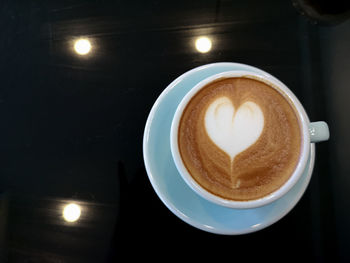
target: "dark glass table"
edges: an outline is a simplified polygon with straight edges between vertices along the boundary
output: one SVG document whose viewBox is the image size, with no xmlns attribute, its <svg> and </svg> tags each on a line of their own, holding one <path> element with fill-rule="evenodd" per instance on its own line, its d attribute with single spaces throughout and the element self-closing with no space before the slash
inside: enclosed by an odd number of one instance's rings
<svg viewBox="0 0 350 263">
<path fill-rule="evenodd" d="M 36 1 L 3 0 L 0 4 L 1 51 L 0 70 L 1 74 L 0 97 L 0 262 L 115 262 L 129 258 L 137 260 L 159 260 L 195 258 L 228 260 L 277 259 L 282 255 L 291 260 L 308 260 L 324 262 L 349 261 L 348 244 L 350 240 L 350 176 L 350 148 L 349 97 L 348 79 L 350 74 L 350 21 L 326 25 L 304 15 L 296 1 L 225 1 L 130 1 L 94 0 Z M 234 236 L 217 235 L 197 229 L 182 221 L 166 208 L 154 191 L 146 174 L 142 151 L 143 132 L 148 115 L 154 102 L 168 84 L 185 72 L 200 65 L 222 61 L 245 63 L 262 69 L 274 75 L 288 85 L 304 105 L 311 119 L 328 121 L 331 133 L 330 141 L 316 145 L 316 163 L 310 184 L 302 198 L 292 211 L 272 226 L 251 234 Z M 208 52 L 202 53 L 196 49 L 195 40 L 203 36 L 208 37 L 212 45 Z M 82 42 L 75 46 L 79 39 L 87 39 L 90 43 Z M 73 203 L 79 206 L 66 206 Z"/>
</svg>

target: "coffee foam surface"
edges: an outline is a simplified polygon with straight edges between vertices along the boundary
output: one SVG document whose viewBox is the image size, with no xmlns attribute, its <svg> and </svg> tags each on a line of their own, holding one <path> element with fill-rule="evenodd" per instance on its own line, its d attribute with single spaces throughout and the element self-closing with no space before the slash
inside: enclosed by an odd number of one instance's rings
<svg viewBox="0 0 350 263">
<path fill-rule="evenodd" d="M 220 79 L 205 86 L 192 98 L 185 108 L 181 118 L 178 133 L 178 142 L 180 154 L 186 168 L 196 182 L 208 191 L 225 199 L 241 201 L 258 199 L 272 192 L 280 187 L 287 181 L 294 170 L 299 159 L 301 144 L 301 134 L 298 119 L 293 108 L 285 97 L 274 88 L 265 83 L 258 80 L 242 77 Z"/>
<path fill-rule="evenodd" d="M 230 156 L 232 162 L 237 154 L 238 154 L 254 144 L 259 137 L 263 129 L 264 123 L 264 117 L 261 109 L 256 103 L 249 101 L 245 102 L 236 110 L 231 100 L 227 97 L 220 97 L 209 105 L 205 115 L 205 127 L 208 134 L 211 139 L 216 145 Z"/>
</svg>

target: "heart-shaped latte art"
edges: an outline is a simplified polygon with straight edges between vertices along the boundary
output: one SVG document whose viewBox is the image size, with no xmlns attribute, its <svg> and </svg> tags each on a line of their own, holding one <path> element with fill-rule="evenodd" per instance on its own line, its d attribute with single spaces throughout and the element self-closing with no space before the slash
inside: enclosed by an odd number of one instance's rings
<svg viewBox="0 0 350 263">
<path fill-rule="evenodd" d="M 264 118 L 262 110 L 256 103 L 249 101 L 244 102 L 236 111 L 232 102 L 228 97 L 220 97 L 210 104 L 205 115 L 205 126 L 207 133 L 216 146 L 217 146 L 230 156 L 232 163 L 236 155 L 247 149 L 257 141 L 263 131 L 264 123 Z"/>
</svg>

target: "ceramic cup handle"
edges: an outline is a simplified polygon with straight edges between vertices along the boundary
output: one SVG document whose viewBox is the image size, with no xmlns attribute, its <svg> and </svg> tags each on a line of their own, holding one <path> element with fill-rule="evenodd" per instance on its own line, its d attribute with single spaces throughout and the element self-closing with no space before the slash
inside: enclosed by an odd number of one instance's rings
<svg viewBox="0 0 350 263">
<path fill-rule="evenodd" d="M 327 123 L 323 121 L 319 121 L 317 122 L 312 122 L 309 124 L 310 140 L 311 143 L 315 143 L 328 140 L 330 136 L 329 129 Z"/>
</svg>

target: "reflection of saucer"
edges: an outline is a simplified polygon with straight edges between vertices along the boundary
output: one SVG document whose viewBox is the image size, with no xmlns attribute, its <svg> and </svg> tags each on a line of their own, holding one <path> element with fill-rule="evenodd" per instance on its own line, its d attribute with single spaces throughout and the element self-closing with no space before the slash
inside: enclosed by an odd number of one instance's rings
<svg viewBox="0 0 350 263">
<path fill-rule="evenodd" d="M 170 149 L 170 130 L 172 119 L 178 104 L 187 92 L 200 81 L 214 74 L 226 71 L 237 70 L 244 70 L 270 76 L 269 74 L 256 68 L 242 64 L 232 63 L 215 63 L 202 66 L 189 71 L 179 77 L 168 86 L 159 97 L 155 103 L 148 118 L 145 129 L 143 145 L 143 150 L 145 165 L 151 184 L 161 200 L 174 214 L 187 223 L 200 229 L 213 233 L 234 235 L 247 233 L 257 231 L 266 227 L 274 223 L 283 217 L 294 207 L 301 197 L 305 190 L 311 177 L 315 155 L 315 147 L 313 143 L 311 146 L 310 157 L 304 173 L 301 178 L 293 188 L 282 198 L 268 205 L 259 208 L 242 210 L 223 207 L 210 202 L 202 198 L 190 189 L 179 174 L 173 161 Z"/>
</svg>

